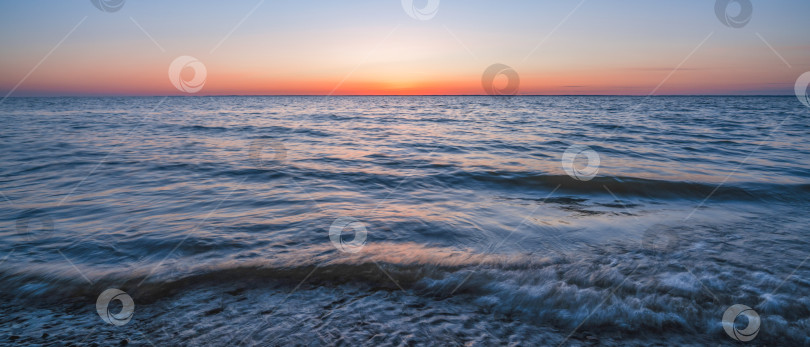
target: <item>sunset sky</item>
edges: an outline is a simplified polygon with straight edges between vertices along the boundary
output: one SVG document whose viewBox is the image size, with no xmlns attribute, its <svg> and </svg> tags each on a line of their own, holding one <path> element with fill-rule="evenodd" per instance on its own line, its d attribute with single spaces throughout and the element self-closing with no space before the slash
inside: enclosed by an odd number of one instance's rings
<svg viewBox="0 0 810 347">
<path fill-rule="evenodd" d="M 754 0 L 751 21 L 741 29 L 726 26 L 716 17 L 714 0 L 649 1 L 557 0 L 539 1 L 441 0 L 435 16 L 425 21 L 409 17 L 400 0 L 315 1 L 296 0 L 194 1 L 126 1 L 121 9 L 110 13 L 99 10 L 88 0 L 54 1 L 0 1 L 0 92 L 6 96 L 73 95 L 185 95 L 171 84 L 168 74 L 169 66 L 178 56 L 191 56 L 199 60 L 208 72 L 202 89 L 194 95 L 349 94 L 484 94 L 480 77 L 487 67 L 498 62 L 512 67 L 520 76 L 520 94 L 703 94 L 792 94 L 797 77 L 810 69 L 810 0 Z M 415 7 L 423 7 L 428 0 L 415 0 Z M 194 72 L 187 70 L 182 75 L 189 80 Z"/>
</svg>

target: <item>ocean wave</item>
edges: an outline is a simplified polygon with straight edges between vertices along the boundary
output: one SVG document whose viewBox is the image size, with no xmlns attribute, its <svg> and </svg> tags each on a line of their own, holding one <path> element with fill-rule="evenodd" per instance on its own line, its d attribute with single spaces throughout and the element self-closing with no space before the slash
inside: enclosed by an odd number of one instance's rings
<svg viewBox="0 0 810 347">
<path fill-rule="evenodd" d="M 420 166 L 426 172 L 417 176 L 401 176 L 360 169 L 365 161 L 350 162 L 335 160 L 330 163 L 328 158 L 321 159 L 324 164 L 330 164 L 323 170 L 297 166 L 293 162 L 267 168 L 240 170 L 225 170 L 214 175 L 235 176 L 263 174 L 267 172 L 284 173 L 300 177 L 314 179 L 333 179 L 343 182 L 352 182 L 360 184 L 377 184 L 391 188 L 421 188 L 428 184 L 443 188 L 450 186 L 460 188 L 464 187 L 477 189 L 486 188 L 499 191 L 503 189 L 549 191 L 556 189 L 561 193 L 579 197 L 610 196 L 633 198 L 645 198 L 653 200 L 686 200 L 701 201 L 708 197 L 715 201 L 765 202 L 769 201 L 790 202 L 810 202 L 810 184 L 769 183 L 749 182 L 702 182 L 663 180 L 624 176 L 599 176 L 587 181 L 576 180 L 566 175 L 539 174 L 535 172 L 481 171 L 465 171 L 451 164 L 441 163 L 426 165 L 418 161 L 394 160 L 384 155 L 377 154 L 365 157 L 377 165 L 395 169 L 406 163 Z M 338 164 L 349 165 L 350 169 L 339 169 Z"/>
<path fill-rule="evenodd" d="M 524 172 L 471 172 L 453 176 L 440 176 L 444 180 L 461 183 L 468 178 L 488 184 L 493 184 L 503 187 L 551 190 L 558 186 L 561 192 L 582 195 L 609 195 L 611 191 L 617 196 L 637 197 L 657 199 L 703 199 L 710 195 L 715 200 L 736 201 L 765 201 L 769 200 L 788 201 L 809 201 L 810 184 L 733 183 L 712 183 L 659 180 L 623 176 L 603 177 L 596 177 L 589 181 L 579 181 L 565 175 L 540 175 Z"/>
<path fill-rule="evenodd" d="M 619 331 L 629 334 L 679 332 L 694 334 L 721 334 L 719 314 L 732 302 L 743 300 L 761 302 L 753 306 L 770 326 L 762 331 L 758 341 L 801 343 L 810 342 L 802 327 L 810 322 L 810 299 L 784 294 L 769 294 L 767 289 L 778 279 L 764 273 L 753 274 L 761 281 L 747 284 L 743 293 L 737 290 L 745 282 L 729 283 L 735 269 L 727 269 L 727 273 L 716 275 L 694 274 L 671 258 L 659 257 L 642 247 L 590 257 L 480 254 L 465 250 L 427 246 L 410 243 L 371 243 L 357 254 L 339 253 L 328 245 L 306 248 L 260 260 L 223 262 L 215 265 L 189 265 L 182 268 L 161 267 L 153 273 L 148 269 L 113 272 L 84 270 L 87 279 L 75 276 L 65 267 L 56 268 L 51 264 L 18 268 L 2 268 L 0 282 L 5 297 L 16 296 L 16 300 L 76 297 L 92 300 L 101 290 L 112 287 L 126 290 L 138 303 L 151 304 L 172 298 L 185 292 L 227 283 L 238 283 L 240 290 L 262 288 L 270 283 L 298 287 L 303 282 L 318 287 L 360 286 L 367 292 L 404 290 L 407 294 L 435 300 L 464 297 L 482 313 L 518 317 L 524 321 L 566 329 L 581 329 L 589 331 Z"/>
</svg>

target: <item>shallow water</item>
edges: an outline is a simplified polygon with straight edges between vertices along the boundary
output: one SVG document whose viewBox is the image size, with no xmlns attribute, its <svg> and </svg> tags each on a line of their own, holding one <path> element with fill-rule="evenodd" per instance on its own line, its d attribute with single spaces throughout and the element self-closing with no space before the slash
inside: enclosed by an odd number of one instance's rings
<svg viewBox="0 0 810 347">
<path fill-rule="evenodd" d="M 0 283 L 3 312 L 0 340 L 30 343 L 115 343 L 124 339 L 143 344 L 281 344 L 395 345 L 404 344 L 484 345 L 501 344 L 734 344 L 720 324 L 724 311 L 734 303 L 753 307 L 763 320 L 755 342 L 769 344 L 810 344 L 808 212 L 810 205 L 810 110 L 791 97 L 167 97 L 117 98 L 10 98 L 0 105 L 3 207 L 0 211 Z M 96 297 L 106 288 L 119 288 L 133 297 L 136 307 L 131 323 L 119 327 L 104 324 L 95 310 Z M 599 171 L 591 181 L 568 177 L 560 159 L 571 145 L 586 145 L 600 155 Z M 340 217 L 351 217 L 368 231 L 366 241 L 343 253 L 330 240 L 330 226 Z M 353 235 L 344 234 L 344 247 L 351 246 Z"/>
</svg>

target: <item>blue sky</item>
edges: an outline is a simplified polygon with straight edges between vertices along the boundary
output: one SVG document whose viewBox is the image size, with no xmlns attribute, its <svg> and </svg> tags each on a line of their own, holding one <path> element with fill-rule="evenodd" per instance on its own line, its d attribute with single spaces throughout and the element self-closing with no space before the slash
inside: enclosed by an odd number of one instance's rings
<svg viewBox="0 0 810 347">
<path fill-rule="evenodd" d="M 664 81 L 655 94 L 790 94 L 797 77 L 810 69 L 809 1 L 754 1 L 750 23 L 741 28 L 728 28 L 716 17 L 713 0 L 653 1 L 524 1 L 440 0 L 435 16 L 426 21 L 409 17 L 399 0 L 329 1 L 140 1 L 128 0 L 118 12 L 106 13 L 94 7 L 90 0 L 52 1 L 0 1 L 0 44 L 4 52 L 0 58 L 0 91 L 17 95 L 171 94 L 176 92 L 166 76 L 168 66 L 177 56 L 192 56 L 204 63 L 208 73 L 203 94 L 325 94 L 333 90 L 335 94 L 466 94 L 480 92 L 481 74 L 490 64 L 503 63 L 520 73 L 522 94 L 648 94 Z M 423 7 L 427 0 L 414 1 L 416 8 Z M 732 3 L 729 14 L 737 11 Z"/>
</svg>

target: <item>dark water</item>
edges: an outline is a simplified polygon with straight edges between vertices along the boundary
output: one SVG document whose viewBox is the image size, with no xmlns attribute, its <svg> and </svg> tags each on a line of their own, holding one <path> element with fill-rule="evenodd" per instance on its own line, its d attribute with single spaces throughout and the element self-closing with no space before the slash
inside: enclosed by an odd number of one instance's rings
<svg viewBox="0 0 810 347">
<path fill-rule="evenodd" d="M 1 343 L 114 344 L 127 339 L 133 344 L 228 345 L 444 345 L 735 344 L 720 325 L 724 311 L 733 304 L 750 305 L 761 317 L 761 330 L 753 343 L 784 345 L 810 344 L 810 242 L 810 110 L 791 97 L 146 97 L 142 98 L 10 98 L 0 105 L 0 169 L 2 262 L 0 266 Z M 107 288 L 118 288 L 131 295 L 136 305 L 132 321 L 122 326 L 106 325 L 95 311 L 96 297 Z M 592 180 L 578 180 L 567 175 L 560 160 L 571 145 L 586 145 L 600 156 L 598 172 Z M 365 243 L 344 232 L 342 253 L 329 237 L 330 228 L 337 219 L 368 231 Z M 574 167 L 585 168 L 579 156 Z"/>
</svg>

